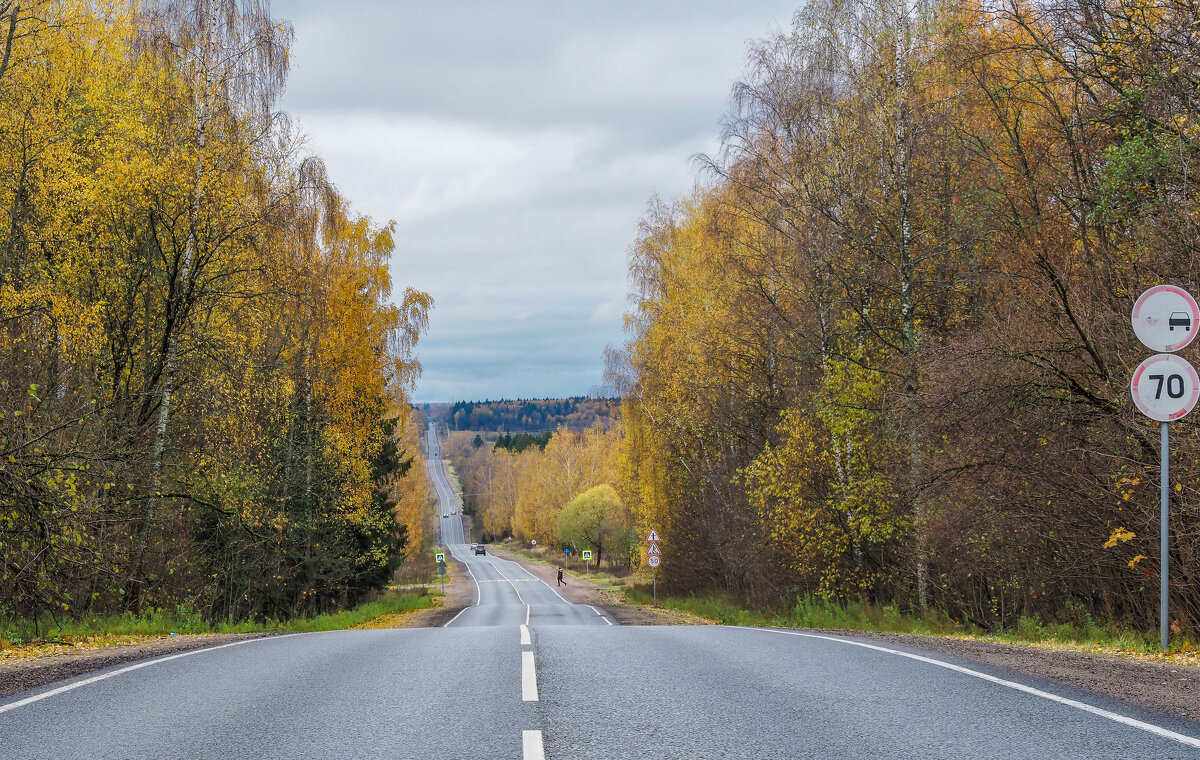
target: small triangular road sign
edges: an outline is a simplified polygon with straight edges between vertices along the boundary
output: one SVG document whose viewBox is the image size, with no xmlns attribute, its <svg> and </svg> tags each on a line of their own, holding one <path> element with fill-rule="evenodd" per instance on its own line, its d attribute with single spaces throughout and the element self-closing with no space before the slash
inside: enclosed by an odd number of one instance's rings
<svg viewBox="0 0 1200 760">
<path fill-rule="evenodd" d="M 646 554 L 651 555 L 661 555 L 661 551 L 656 543 L 651 543 Z"/>
<path fill-rule="evenodd" d="M 659 536 L 656 531 L 657 530 L 652 529 L 649 535 L 646 540 L 650 542 L 655 542 L 661 540 Z"/>
</svg>

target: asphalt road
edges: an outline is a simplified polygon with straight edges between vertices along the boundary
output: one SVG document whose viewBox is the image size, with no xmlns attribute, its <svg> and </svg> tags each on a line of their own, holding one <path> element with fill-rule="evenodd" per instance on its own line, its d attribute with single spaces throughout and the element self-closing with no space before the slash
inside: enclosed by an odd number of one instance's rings
<svg viewBox="0 0 1200 760">
<path fill-rule="evenodd" d="M 450 545 L 476 579 L 477 601 L 444 628 L 329 632 L 252 640 L 139 662 L 7 698 L 0 706 L 0 758 L 523 758 L 1056 758 L 1200 758 L 1200 725 L 1098 695 L 941 655 L 806 632 L 726 627 L 619 627 L 592 608 L 572 605 L 513 563 L 467 553 L 467 543 Z"/>
</svg>

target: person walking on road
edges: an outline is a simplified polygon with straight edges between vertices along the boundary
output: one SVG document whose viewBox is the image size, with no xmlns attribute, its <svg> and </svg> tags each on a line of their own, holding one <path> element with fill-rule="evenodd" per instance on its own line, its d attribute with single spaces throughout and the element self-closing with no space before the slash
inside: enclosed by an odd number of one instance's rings
<svg viewBox="0 0 1200 760">
<path fill-rule="evenodd" d="M 564 585 L 563 574 L 563 570 L 560 566 L 557 571 L 557 581 L 559 586 Z"/>
</svg>

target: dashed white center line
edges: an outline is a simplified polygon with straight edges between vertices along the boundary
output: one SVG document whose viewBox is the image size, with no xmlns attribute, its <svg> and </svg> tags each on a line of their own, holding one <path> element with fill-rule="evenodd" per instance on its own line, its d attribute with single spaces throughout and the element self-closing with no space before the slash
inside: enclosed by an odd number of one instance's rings
<svg viewBox="0 0 1200 760">
<path fill-rule="evenodd" d="M 522 651 L 522 700 L 527 702 L 530 701 L 538 701 L 538 695 L 535 666 L 534 661 L 534 655 L 532 651 Z"/>
<path fill-rule="evenodd" d="M 544 760 L 545 757 L 542 734 L 541 730 L 523 730 L 523 760 Z"/>
<path fill-rule="evenodd" d="M 528 625 L 524 624 L 520 626 L 520 645 L 531 645 L 531 640 Z"/>
</svg>

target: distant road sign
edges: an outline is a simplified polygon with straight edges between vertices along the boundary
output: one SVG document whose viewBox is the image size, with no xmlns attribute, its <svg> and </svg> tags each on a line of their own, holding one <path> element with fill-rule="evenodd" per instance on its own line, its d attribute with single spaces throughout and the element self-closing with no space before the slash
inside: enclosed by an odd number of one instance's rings
<svg viewBox="0 0 1200 760">
<path fill-rule="evenodd" d="M 435 554 L 435 561 L 439 563 L 445 563 L 445 554 L 441 552 Z"/>
<path fill-rule="evenodd" d="M 655 529 L 652 529 L 649 535 L 645 541 L 652 542 L 656 542 L 661 540 Z"/>
<path fill-rule="evenodd" d="M 661 555 L 661 551 L 656 543 L 652 543 L 649 547 L 647 553 L 649 555 Z"/>
<path fill-rule="evenodd" d="M 660 565 L 661 559 L 659 556 L 652 555 L 647 558 L 647 562 L 648 566 L 652 568 L 656 568 Z"/>
<path fill-rule="evenodd" d="M 585 560 L 590 560 L 592 557 L 592 550 L 582 550 L 582 558 Z"/>
<path fill-rule="evenodd" d="M 1131 314 L 1132 327 L 1139 340 L 1152 350 L 1170 352 L 1179 351 L 1190 343 L 1196 336 L 1200 321 L 1200 307 L 1192 296 L 1184 289 L 1171 285 L 1159 285 L 1146 290 L 1136 301 Z"/>
<path fill-rule="evenodd" d="M 1177 355 L 1162 353 L 1150 357 L 1142 362 L 1135 371 L 1131 379 L 1131 393 L 1134 403 L 1143 414 L 1158 422 L 1170 422 L 1182 418 L 1194 408 L 1200 395 L 1200 378 L 1190 363 Z"/>
</svg>

